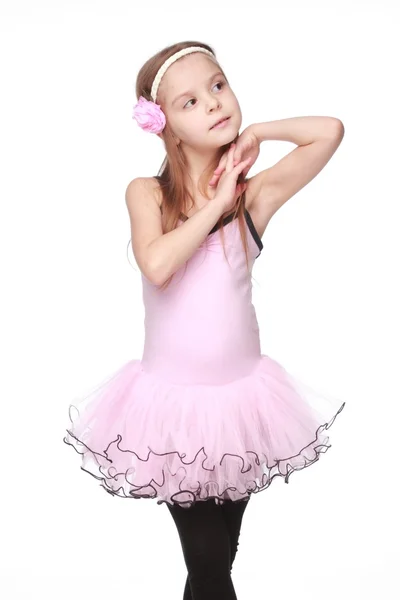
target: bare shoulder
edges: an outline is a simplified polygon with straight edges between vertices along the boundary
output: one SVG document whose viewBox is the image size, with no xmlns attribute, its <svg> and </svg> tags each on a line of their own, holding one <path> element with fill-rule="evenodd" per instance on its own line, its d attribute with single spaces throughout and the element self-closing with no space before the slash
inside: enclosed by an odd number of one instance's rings
<svg viewBox="0 0 400 600">
<path fill-rule="evenodd" d="M 160 206 L 162 199 L 161 189 L 157 180 L 153 177 L 137 177 L 130 182 L 126 188 L 125 199 L 128 206 L 132 206 L 137 202 L 144 203 L 142 202 L 153 204 Z"/>
</svg>

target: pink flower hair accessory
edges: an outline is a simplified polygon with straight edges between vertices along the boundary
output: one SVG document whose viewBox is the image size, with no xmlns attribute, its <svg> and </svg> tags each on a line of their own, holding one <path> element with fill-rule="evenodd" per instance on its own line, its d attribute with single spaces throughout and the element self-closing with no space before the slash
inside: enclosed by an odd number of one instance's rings
<svg viewBox="0 0 400 600">
<path fill-rule="evenodd" d="M 146 99 L 141 95 L 137 103 L 134 107 L 132 117 L 142 129 L 148 132 L 157 134 L 162 132 L 166 123 L 166 118 L 160 106 L 160 105 Z"/>
</svg>

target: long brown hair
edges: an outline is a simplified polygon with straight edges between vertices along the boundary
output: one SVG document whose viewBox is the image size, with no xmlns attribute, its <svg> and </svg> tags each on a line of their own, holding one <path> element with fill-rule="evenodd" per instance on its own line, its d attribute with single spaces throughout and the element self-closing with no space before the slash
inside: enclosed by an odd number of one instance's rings
<svg viewBox="0 0 400 600">
<path fill-rule="evenodd" d="M 160 168 L 157 177 L 162 195 L 162 229 L 165 234 L 176 228 L 179 219 L 184 215 L 188 205 L 189 198 L 194 206 L 194 199 L 184 182 L 184 175 L 188 165 L 180 146 L 175 143 L 172 131 L 167 120 L 165 127 L 161 134 L 161 138 L 165 144 L 166 155 Z M 176 52 L 191 46 L 200 46 L 212 52 L 217 62 L 214 49 L 209 45 L 196 41 L 185 41 L 168 46 L 163 49 L 146 61 L 139 71 L 136 81 L 136 95 L 138 100 L 140 96 L 151 101 L 151 87 L 158 70 L 165 61 Z M 238 197 L 233 213 L 233 217 L 238 219 L 240 233 L 248 267 L 248 249 L 246 237 L 246 225 L 244 212 L 245 200 L 245 191 Z M 221 147 L 217 153 L 214 163 L 204 170 L 199 181 L 199 187 L 202 195 L 209 198 L 207 191 L 208 183 L 223 154 L 229 148 L 230 143 Z M 226 212 L 216 221 L 219 229 L 226 258 L 223 224 Z M 172 274 L 158 289 L 162 290 L 167 288 L 173 276 Z M 238 183 L 245 182 L 242 172 L 238 179 Z M 162 101 L 157 99 L 158 104 L 163 107 Z M 226 76 L 222 68 L 218 65 L 227 80 Z"/>
</svg>

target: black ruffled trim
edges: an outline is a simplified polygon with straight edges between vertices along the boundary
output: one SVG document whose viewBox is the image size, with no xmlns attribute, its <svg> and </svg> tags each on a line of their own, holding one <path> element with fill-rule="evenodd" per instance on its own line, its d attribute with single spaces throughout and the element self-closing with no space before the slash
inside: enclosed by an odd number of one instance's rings
<svg viewBox="0 0 400 600">
<path fill-rule="evenodd" d="M 215 485 L 214 481 L 200 483 L 196 491 L 181 489 L 171 496 L 171 503 L 166 500 L 158 500 L 157 504 L 167 503 L 171 505 L 177 504 L 189 509 L 195 502 L 212 499 L 217 499 L 221 505 L 226 501 L 237 502 L 248 500 L 251 494 L 260 492 L 268 487 L 276 476 L 284 477 L 285 483 L 289 483 L 289 477 L 295 471 L 303 470 L 319 460 L 321 453 L 325 453 L 331 446 L 330 444 L 322 444 L 313 448 L 315 455 L 311 460 L 304 459 L 304 464 L 300 466 L 284 472 L 279 471 L 269 478 L 270 472 L 283 461 L 299 457 L 303 451 L 316 442 L 321 432 L 330 428 L 337 416 L 344 409 L 345 401 L 330 421 L 318 427 L 315 438 L 296 455 L 276 460 L 272 467 L 268 467 L 268 473 L 263 473 L 260 486 L 254 480 L 254 485 L 245 492 L 243 497 L 236 500 L 221 498 L 227 490 L 242 492 L 233 486 L 226 487 L 220 495 L 208 495 L 204 498 L 198 497 L 198 493 L 207 489 L 208 484 Z M 146 459 L 140 458 L 134 451 L 121 449 L 119 445 L 123 437 L 118 434 L 116 439 L 110 442 L 103 454 L 94 451 L 67 429 L 67 433 L 74 439 L 76 443 L 70 443 L 65 435 L 62 441 L 73 447 L 79 455 L 83 455 L 89 452 L 96 461 L 98 465 L 100 476 L 96 475 L 82 466 L 81 469 L 101 481 L 100 485 L 113 496 L 138 499 L 146 498 L 155 499 L 158 495 L 157 490 L 153 483 L 161 487 L 165 481 L 165 474 L 163 469 L 163 480 L 160 485 L 152 478 L 146 486 L 137 486 L 135 491 L 131 490 L 127 496 L 121 485 L 116 491 L 108 484 L 107 479 L 112 481 L 115 477 L 103 473 L 101 465 L 95 456 L 100 456 L 111 464 L 113 461 L 107 457 L 107 450 L 111 444 L 116 443 L 119 450 L 133 454 L 141 461 L 149 461 L 150 455 L 165 456 L 171 454 L 177 454 L 181 460 L 182 466 L 194 463 L 199 453 L 203 451 L 207 461 L 208 456 L 205 454 L 204 447 L 199 450 L 192 462 L 185 463 L 182 459 L 186 454 L 180 455 L 178 451 L 174 451 L 160 454 L 150 450 Z M 260 459 L 257 453 L 253 451 L 246 451 L 246 454 L 255 454 L 255 464 L 260 465 Z M 178 501 L 177 496 L 181 494 L 189 495 L 191 500 Z M 144 488 L 151 488 L 155 493 L 135 493 Z M 225 456 L 233 456 L 239 458 L 245 464 L 242 456 L 227 453 L 221 458 L 220 465 Z M 132 485 L 127 478 L 126 473 L 118 473 L 114 475 L 124 475 L 127 483 Z M 83 452 L 79 452 L 76 446 L 84 446 Z M 214 471 L 215 467 L 211 470 L 203 466 L 205 471 Z M 242 469 L 241 474 L 251 470 L 251 465 L 247 471 Z"/>
</svg>

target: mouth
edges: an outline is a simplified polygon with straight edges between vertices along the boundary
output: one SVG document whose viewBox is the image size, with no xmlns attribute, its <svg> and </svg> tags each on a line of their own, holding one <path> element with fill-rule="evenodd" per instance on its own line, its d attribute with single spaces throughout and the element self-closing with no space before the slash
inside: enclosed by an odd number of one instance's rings
<svg viewBox="0 0 400 600">
<path fill-rule="evenodd" d="M 220 125 L 221 125 L 230 119 L 230 117 L 224 117 L 220 119 L 209 129 L 212 129 Z"/>
</svg>

